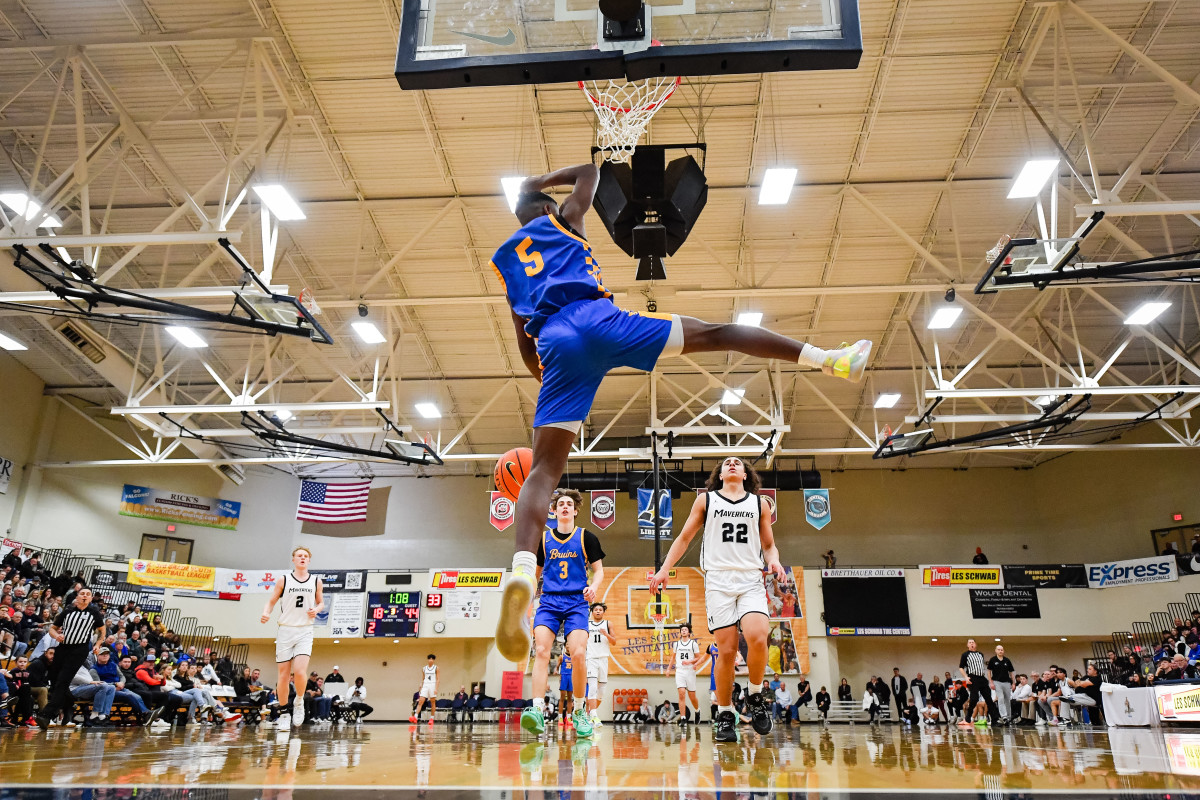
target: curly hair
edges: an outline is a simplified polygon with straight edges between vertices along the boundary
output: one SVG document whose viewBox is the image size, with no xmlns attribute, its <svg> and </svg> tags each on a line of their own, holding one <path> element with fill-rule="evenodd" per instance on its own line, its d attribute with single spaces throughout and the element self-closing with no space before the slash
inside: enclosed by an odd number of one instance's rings
<svg viewBox="0 0 1200 800">
<path fill-rule="evenodd" d="M 575 489 L 565 488 L 561 488 L 556 490 L 551 499 L 551 507 L 556 506 L 557 500 L 561 497 L 569 497 L 574 503 L 576 512 L 579 512 L 583 507 L 583 497 L 581 493 Z"/>
<path fill-rule="evenodd" d="M 746 476 L 744 484 L 746 492 L 757 493 L 761 486 L 761 480 L 751 463 L 740 459 L 744 468 Z M 718 489 L 722 486 L 721 471 L 724 463 L 724 459 L 715 465 L 706 483 L 706 490 L 711 491 Z"/>
</svg>

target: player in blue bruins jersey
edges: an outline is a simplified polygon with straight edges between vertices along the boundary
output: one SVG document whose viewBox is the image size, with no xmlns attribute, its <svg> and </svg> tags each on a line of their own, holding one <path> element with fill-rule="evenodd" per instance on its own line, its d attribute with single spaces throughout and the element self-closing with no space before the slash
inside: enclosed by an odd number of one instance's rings
<svg viewBox="0 0 1200 800">
<path fill-rule="evenodd" d="M 533 705 L 523 711 L 521 723 L 524 728 L 539 734 L 544 730 L 544 699 L 546 692 L 551 652 L 560 626 L 565 635 L 564 663 L 569 656 L 572 663 L 585 664 L 590 603 L 596 599 L 596 591 L 603 581 L 603 550 L 596 535 L 576 526 L 575 521 L 583 502 L 582 494 L 565 488 L 554 495 L 552 508 L 555 514 L 555 524 L 544 526 L 536 557 L 541 583 L 541 598 L 534 619 L 535 660 L 532 676 Z M 579 737 L 591 736 L 593 727 L 586 706 L 586 669 L 572 671 L 570 688 L 574 698 L 574 711 L 571 720 Z"/>
<path fill-rule="evenodd" d="M 873 344 L 868 339 L 827 351 L 754 326 L 706 322 L 686 316 L 625 311 L 613 304 L 601 278 L 600 267 L 585 234 L 584 220 L 597 188 L 599 171 L 590 163 L 560 170 L 522 182 L 515 212 L 521 227 L 497 250 L 490 263 L 500 279 L 510 305 L 522 361 L 541 384 L 534 419 L 532 467 L 519 496 L 516 511 L 516 546 L 512 577 L 505 586 L 496 639 L 499 652 L 511 661 L 524 661 L 531 645 L 526 613 L 534 595 L 539 530 L 543 530 L 546 504 L 565 469 L 570 450 L 607 371 L 621 366 L 650 371 L 660 358 L 701 351 L 735 351 L 758 357 L 789 361 L 853 381 L 860 381 Z M 544 191 L 550 187 L 572 185 L 573 189 L 560 206 Z"/>
</svg>

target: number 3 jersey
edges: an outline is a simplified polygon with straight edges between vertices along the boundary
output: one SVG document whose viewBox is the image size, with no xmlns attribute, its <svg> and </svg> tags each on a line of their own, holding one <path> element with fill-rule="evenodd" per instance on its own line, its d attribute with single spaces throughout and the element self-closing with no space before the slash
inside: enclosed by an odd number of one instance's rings
<svg viewBox="0 0 1200 800">
<path fill-rule="evenodd" d="M 279 625 L 286 627 L 312 626 L 315 622 L 307 615 L 308 611 L 316 606 L 316 577 L 310 572 L 306 580 L 302 581 L 296 578 L 294 574 L 287 572 L 283 578 L 284 586 L 280 601 L 280 610 Z"/>
<path fill-rule="evenodd" d="M 544 215 L 519 228 L 493 255 L 491 265 L 499 277 L 513 311 L 526 320 L 525 331 L 535 339 L 548 318 L 566 306 L 577 301 L 612 296 L 602 284 L 600 268 L 587 241 L 572 230 L 568 224 L 556 215 Z"/>
<path fill-rule="evenodd" d="M 732 501 L 717 491 L 705 492 L 706 511 L 704 531 L 701 543 L 700 565 L 705 572 L 731 570 L 741 571 L 754 570 L 761 571 L 764 566 L 759 533 L 760 501 L 758 495 L 747 492 L 740 500 Z"/>
</svg>

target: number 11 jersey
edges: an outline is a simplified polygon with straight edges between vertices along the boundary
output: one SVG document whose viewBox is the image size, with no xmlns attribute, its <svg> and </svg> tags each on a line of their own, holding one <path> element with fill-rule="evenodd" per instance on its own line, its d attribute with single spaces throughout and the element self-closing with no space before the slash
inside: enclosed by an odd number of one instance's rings
<svg viewBox="0 0 1200 800">
<path fill-rule="evenodd" d="M 705 524 L 701 543 L 700 566 L 705 571 L 733 571 L 762 570 L 764 566 L 759 533 L 759 525 L 761 502 L 758 495 L 747 492 L 740 500 L 732 501 L 717 491 L 710 491 L 705 494 L 706 509 Z"/>
</svg>

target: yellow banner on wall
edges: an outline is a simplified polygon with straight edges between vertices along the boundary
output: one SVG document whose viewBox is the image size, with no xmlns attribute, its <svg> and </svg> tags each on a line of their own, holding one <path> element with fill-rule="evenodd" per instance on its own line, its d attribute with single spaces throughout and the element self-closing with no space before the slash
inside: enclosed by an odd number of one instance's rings
<svg viewBox="0 0 1200 800">
<path fill-rule="evenodd" d="M 126 580 L 128 584 L 166 588 L 191 589 L 206 591 L 212 591 L 214 587 L 216 569 L 212 567 L 137 559 L 130 559 Z"/>
</svg>

